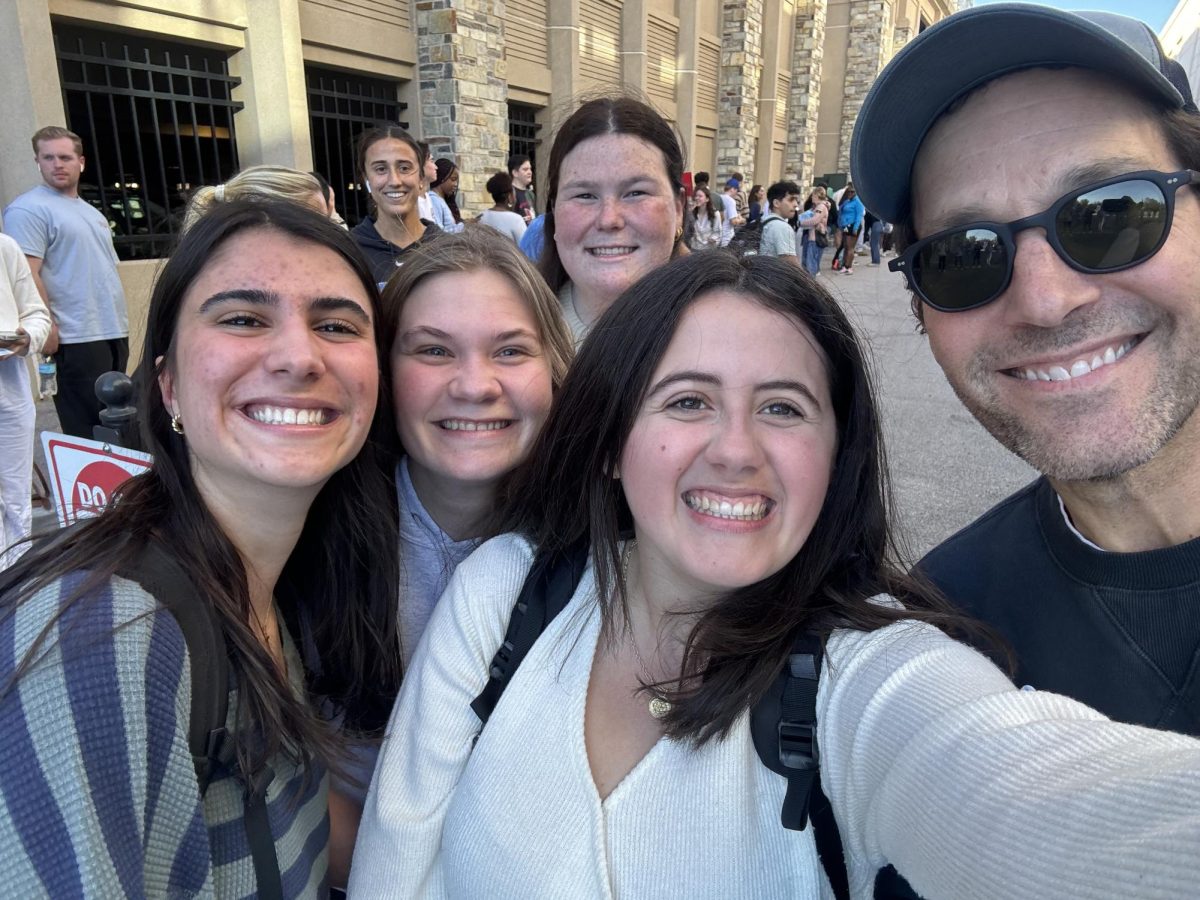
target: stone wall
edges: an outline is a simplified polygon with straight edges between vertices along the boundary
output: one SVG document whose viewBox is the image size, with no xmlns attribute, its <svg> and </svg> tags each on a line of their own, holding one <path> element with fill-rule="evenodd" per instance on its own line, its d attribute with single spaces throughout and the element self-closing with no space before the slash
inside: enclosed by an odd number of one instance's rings
<svg viewBox="0 0 1200 900">
<path fill-rule="evenodd" d="M 717 172 L 713 173 L 713 184 L 719 189 L 731 172 L 740 171 L 749 177 L 754 170 L 759 128 L 760 85 L 763 69 L 762 46 L 763 0 L 724 0 L 722 7 L 722 36 L 719 96 L 719 126 L 717 142 Z"/>
<path fill-rule="evenodd" d="M 893 10 L 890 0 L 851 0 L 844 96 L 841 122 L 838 161 L 838 171 L 848 172 L 851 140 L 856 119 L 867 93 L 884 64 L 891 58 L 893 34 Z"/>
<path fill-rule="evenodd" d="M 420 137 L 429 143 L 434 156 L 448 156 L 458 161 L 463 210 L 478 211 L 493 205 L 484 188 L 489 177 L 506 166 L 508 146 L 507 86 L 503 28 L 505 9 L 504 0 L 419 0 L 415 3 L 420 111 Z"/>
<path fill-rule="evenodd" d="M 913 35 L 913 28 L 907 24 L 900 24 L 895 27 L 893 35 L 892 52 L 893 56 L 901 50 L 911 39 Z"/>
<path fill-rule="evenodd" d="M 816 141 L 827 11 L 827 0 L 809 0 L 808 4 L 798 4 L 796 10 L 794 46 L 791 65 L 792 77 L 789 101 L 788 134 L 783 177 L 795 180 L 803 187 L 812 184 L 815 174 Z"/>
</svg>

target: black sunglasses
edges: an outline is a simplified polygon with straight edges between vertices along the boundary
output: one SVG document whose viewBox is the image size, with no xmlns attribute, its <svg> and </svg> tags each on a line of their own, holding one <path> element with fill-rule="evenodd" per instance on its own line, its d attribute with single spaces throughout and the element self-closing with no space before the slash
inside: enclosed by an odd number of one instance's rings
<svg viewBox="0 0 1200 900">
<path fill-rule="evenodd" d="M 1044 212 L 1006 223 L 980 222 L 951 228 L 915 242 L 889 264 L 889 270 L 905 273 L 910 288 L 933 309 L 946 312 L 968 311 L 993 301 L 1007 289 L 1012 278 L 1016 233 L 1032 228 L 1044 228 L 1047 242 L 1070 268 L 1090 274 L 1115 272 L 1138 265 L 1153 256 L 1163 246 L 1169 234 L 1176 192 L 1181 185 L 1200 182 L 1200 172 L 1184 170 L 1172 173 L 1142 171 L 1119 176 L 1075 190 L 1054 201 Z"/>
</svg>

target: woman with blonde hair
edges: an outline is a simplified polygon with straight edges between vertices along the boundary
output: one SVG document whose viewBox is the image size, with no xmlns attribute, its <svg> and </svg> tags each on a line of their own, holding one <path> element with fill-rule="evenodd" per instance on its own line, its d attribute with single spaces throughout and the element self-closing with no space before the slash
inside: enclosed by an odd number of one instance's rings
<svg viewBox="0 0 1200 900">
<path fill-rule="evenodd" d="M 260 165 L 244 169 L 222 184 L 199 187 L 187 205 L 182 227 L 184 231 L 190 229 L 200 217 L 222 203 L 246 199 L 284 200 L 310 207 L 326 216 L 330 212 L 325 189 L 311 174 L 280 165 Z"/>
<path fill-rule="evenodd" d="M 400 448 L 395 468 L 395 500 L 399 515 L 399 619 L 402 661 L 406 668 L 438 601 L 457 566 L 495 530 L 495 518 L 511 472 L 524 460 L 540 431 L 574 354 L 574 344 L 556 299 L 536 269 L 509 238 L 489 228 L 470 228 L 460 234 L 446 235 L 410 254 L 384 290 L 380 337 L 394 381 L 392 399 Z M 362 742 L 355 753 L 359 786 L 335 779 L 329 799 L 337 822 L 357 822 L 378 751 L 377 741 Z M 348 853 L 354 838 L 354 829 L 338 829 L 333 841 Z"/>
</svg>

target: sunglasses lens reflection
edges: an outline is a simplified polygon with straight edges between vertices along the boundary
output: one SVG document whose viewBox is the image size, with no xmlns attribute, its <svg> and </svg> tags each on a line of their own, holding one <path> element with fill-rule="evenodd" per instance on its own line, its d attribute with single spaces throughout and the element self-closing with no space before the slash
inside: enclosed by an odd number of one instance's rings
<svg viewBox="0 0 1200 900">
<path fill-rule="evenodd" d="M 1167 226 L 1167 199 L 1162 188 L 1150 180 L 1132 179 L 1090 190 L 1064 203 L 1055 215 L 1054 227 L 1061 254 L 1073 265 L 1092 272 L 1111 271 L 1143 262 L 1154 254 L 1164 239 Z M 919 249 L 912 263 L 912 275 L 927 303 L 945 311 L 963 310 L 986 304 L 1002 291 L 1011 272 L 1011 258 L 997 232 L 987 228 L 971 228 L 939 237 Z"/>
<path fill-rule="evenodd" d="M 1002 290 L 1007 276 L 1009 263 L 1006 247 L 996 232 L 985 228 L 973 228 L 947 235 L 923 247 L 913 261 L 913 276 L 928 302 L 937 308 L 945 310 L 965 309 L 984 303 Z"/>
<path fill-rule="evenodd" d="M 1161 189 L 1151 181 L 1133 180 L 1107 186 L 1085 193 L 1063 206 L 1055 218 L 1059 241 L 1072 260 L 1086 268 L 1101 271 L 1115 269 L 1141 261 L 1152 255 L 1162 238 L 1166 224 L 1166 200 Z"/>
</svg>

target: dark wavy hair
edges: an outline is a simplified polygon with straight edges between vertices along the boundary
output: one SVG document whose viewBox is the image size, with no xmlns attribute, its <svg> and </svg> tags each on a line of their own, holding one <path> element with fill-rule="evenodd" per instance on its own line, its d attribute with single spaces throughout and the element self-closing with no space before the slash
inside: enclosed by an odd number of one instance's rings
<svg viewBox="0 0 1200 900">
<path fill-rule="evenodd" d="M 509 174 L 504 172 L 497 172 L 488 179 L 485 188 L 496 204 L 512 206 L 513 182 Z"/>
<path fill-rule="evenodd" d="M 928 589 L 902 573 L 889 521 L 889 494 L 879 415 L 865 357 L 855 331 L 831 295 L 795 266 L 771 257 L 702 253 L 685 256 L 643 277 L 606 311 L 582 346 L 527 464 L 517 472 L 503 526 L 527 536 L 541 551 L 565 551 L 580 540 L 589 542 L 608 638 L 628 620 L 618 541 L 631 520 L 620 482 L 611 476 L 613 464 L 620 458 L 653 375 L 687 309 L 700 298 L 716 291 L 732 291 L 806 326 L 825 355 L 839 437 L 833 471 L 824 504 L 803 548 L 782 570 L 757 583 L 735 590 L 705 608 L 689 631 L 678 680 L 643 686 L 665 696 L 674 706 L 664 721 L 667 735 L 700 743 L 727 734 L 739 715 L 758 700 L 779 674 L 797 633 L 808 630 L 826 637 L 834 628 L 875 629 L 904 618 L 917 618 L 951 628 L 965 623 Z M 905 610 L 868 602 L 882 592 L 900 598 Z"/>
<path fill-rule="evenodd" d="M 200 496 L 190 465 L 186 436 L 173 433 L 159 387 L 159 375 L 172 359 L 178 319 L 187 292 L 222 245 L 250 231 L 269 230 L 335 251 L 361 283 L 370 303 L 373 324 L 381 319 L 376 283 L 350 235 L 313 210 L 283 201 L 245 200 L 226 203 L 201 218 L 186 234 L 162 270 L 153 289 L 141 358 L 135 377 L 142 447 L 155 458 L 151 470 L 124 483 L 103 515 L 35 545 L 0 577 L 0 617 L 7 619 L 34 593 L 73 572 L 86 573 L 62 601 L 58 616 L 135 560 L 148 540 L 156 542 L 173 555 L 201 596 L 213 604 L 239 690 L 236 750 L 244 771 L 257 771 L 277 752 L 308 768 L 315 757 L 340 769 L 343 741 L 317 709 L 326 702 L 343 715 L 345 730 L 367 734 L 381 733 L 400 683 L 399 643 L 397 627 L 397 524 L 389 459 L 383 449 L 393 434 L 389 380 L 381 374 L 376 415 L 364 447 L 350 463 L 332 475 L 312 504 L 300 536 L 276 584 L 275 595 L 289 629 L 303 651 L 308 698 L 298 698 L 250 627 L 250 597 L 245 563 Z M 5 697 L 45 650 L 56 622 L 48 623 L 0 692 Z M 381 373 L 386 373 L 382 346 L 377 348 Z"/>
<path fill-rule="evenodd" d="M 631 95 L 593 98 L 584 102 L 563 122 L 555 136 L 548 163 L 548 195 L 543 227 L 543 249 L 537 265 L 553 291 L 557 292 L 570 279 L 559 258 L 554 238 L 555 232 L 554 208 L 564 159 L 573 149 L 589 138 L 610 134 L 623 134 L 638 138 L 657 148 L 662 154 L 665 172 L 669 183 L 676 194 L 683 189 L 683 152 L 681 140 L 670 123 L 649 104 Z M 676 238 L 672 256 L 679 253 L 683 244 L 681 235 Z M 620 166 L 622 160 L 613 160 L 613 165 Z"/>
</svg>

